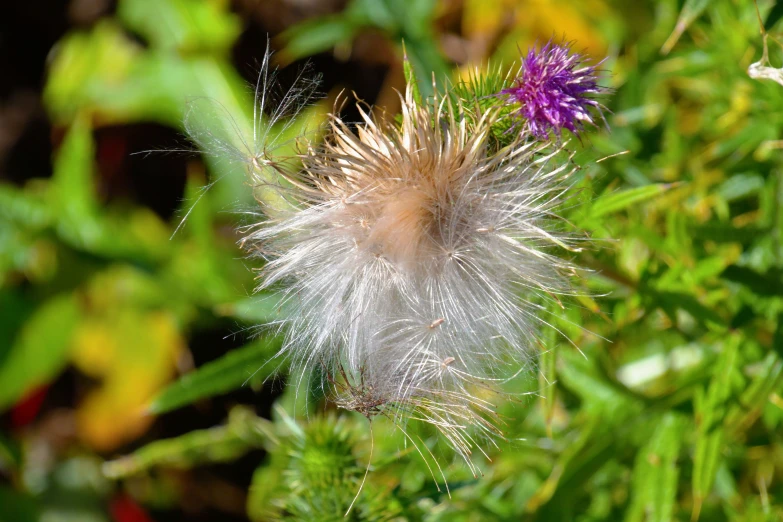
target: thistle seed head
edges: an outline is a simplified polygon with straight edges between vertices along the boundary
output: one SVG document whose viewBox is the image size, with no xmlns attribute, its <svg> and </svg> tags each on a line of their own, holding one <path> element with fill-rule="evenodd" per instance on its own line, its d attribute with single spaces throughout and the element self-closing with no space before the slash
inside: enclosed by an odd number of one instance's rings
<svg viewBox="0 0 783 522">
<path fill-rule="evenodd" d="M 521 137 L 510 146 L 490 154 L 487 144 L 494 114 L 469 119 L 438 98 L 434 103 L 418 103 L 409 88 L 404 99 L 401 124 L 374 121 L 367 113 L 355 132 L 335 115 L 324 145 L 302 155 L 303 170 L 287 174 L 295 207 L 249 228 L 245 244 L 268 261 L 261 273 L 261 288 L 282 284 L 289 306 L 287 338 L 282 350 L 298 367 L 341 364 L 349 371 L 370 375 L 377 394 L 380 380 L 385 382 L 382 396 L 398 402 L 432 393 L 464 393 L 466 383 L 488 383 L 526 364 L 540 323 L 546 321 L 541 299 L 568 291 L 568 262 L 554 255 L 553 249 L 570 246 L 561 232 L 555 212 L 565 199 L 567 174 L 573 169 L 568 158 L 561 158 L 562 146 L 550 147 Z"/>
</svg>

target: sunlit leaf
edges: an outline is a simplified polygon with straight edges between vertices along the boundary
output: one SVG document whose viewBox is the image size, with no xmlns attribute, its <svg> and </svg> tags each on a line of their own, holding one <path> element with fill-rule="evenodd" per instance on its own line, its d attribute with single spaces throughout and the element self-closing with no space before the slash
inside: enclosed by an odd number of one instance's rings
<svg viewBox="0 0 783 522">
<path fill-rule="evenodd" d="M 283 37 L 287 43 L 283 52 L 286 59 L 293 61 L 322 52 L 326 51 L 341 43 L 351 40 L 360 28 L 354 20 L 339 15 L 305 21 L 287 30 Z"/>
<path fill-rule="evenodd" d="M 147 39 L 152 47 L 168 50 L 177 50 L 184 53 L 190 53 L 195 51 L 224 52 L 233 44 L 242 29 L 239 18 L 227 10 L 223 2 L 190 0 L 121 0 L 118 4 L 118 17 L 131 28 Z"/>
<path fill-rule="evenodd" d="M 647 442 L 639 451 L 635 461 L 632 483 L 633 499 L 625 517 L 626 522 L 642 521 L 657 522 L 666 522 L 674 519 L 675 508 L 678 490 L 677 486 L 680 473 L 677 462 L 686 426 L 684 420 L 673 413 L 665 414 Z"/>
<path fill-rule="evenodd" d="M 92 130 L 85 117 L 77 117 L 69 129 L 54 161 L 52 181 L 49 194 L 52 203 L 57 209 L 58 220 L 69 220 L 75 223 L 84 223 L 93 218 L 97 208 L 96 192 L 93 179 L 94 171 L 93 164 L 95 153 L 95 148 L 92 136 Z"/>
<path fill-rule="evenodd" d="M 589 214 L 591 218 L 599 218 L 625 209 L 633 205 L 638 204 L 653 198 L 665 192 L 675 185 L 670 184 L 659 184 L 655 185 L 649 185 L 603 195 L 593 201 Z"/>
<path fill-rule="evenodd" d="M 4 410 L 32 389 L 47 382 L 58 374 L 66 364 L 68 359 L 74 332 L 79 324 L 82 314 L 77 298 L 71 294 L 65 294 L 51 299 L 41 306 L 26 322 L 5 357 L 0 363 L 0 410 Z"/>
<path fill-rule="evenodd" d="M 161 297 L 154 294 L 155 289 L 146 288 L 144 278 L 134 277 L 133 271 L 113 270 L 98 275 L 91 281 L 88 291 L 89 298 L 95 307 L 79 326 L 74 339 L 73 362 L 80 371 L 98 380 L 100 384 L 87 393 L 79 406 L 77 414 L 77 428 L 82 439 L 93 447 L 108 450 L 139 437 L 149 426 L 154 418 L 145 410 L 148 401 L 173 378 L 179 357 L 184 349 L 184 341 L 171 312 L 155 307 L 155 301 Z M 124 415 L 118 416 L 116 411 L 122 411 Z"/>
<path fill-rule="evenodd" d="M 193 431 L 179 437 L 155 441 L 139 449 L 132 454 L 113 461 L 107 462 L 104 466 L 104 473 L 110 478 L 120 478 L 133 475 L 155 466 L 160 466 L 187 469 L 201 463 L 232 461 L 251 450 L 263 448 L 267 444 L 274 441 L 276 436 L 270 421 L 257 417 L 249 410 L 238 407 L 231 411 L 227 424 L 210 429 Z"/>
<path fill-rule="evenodd" d="M 733 407 L 726 416 L 724 423 L 729 432 L 737 434 L 743 433 L 751 427 L 754 422 L 758 419 L 769 402 L 770 397 L 775 391 L 780 389 L 783 382 L 783 361 L 778 354 L 772 352 L 761 362 L 749 384 L 739 397 L 738 404 Z"/>
<path fill-rule="evenodd" d="M 259 326 L 281 320 L 286 315 L 283 299 L 285 297 L 278 293 L 259 293 L 254 296 L 230 303 L 223 304 L 216 307 L 216 313 L 235 318 L 241 321 L 252 325 Z"/>
<path fill-rule="evenodd" d="M 148 409 L 153 413 L 159 414 L 176 409 L 196 401 L 228 392 L 246 385 L 250 382 L 261 382 L 278 370 L 281 363 L 274 357 L 280 344 L 277 339 L 270 337 L 260 339 L 244 347 L 234 350 L 214 361 L 208 363 L 170 385 L 155 397 Z"/>
</svg>

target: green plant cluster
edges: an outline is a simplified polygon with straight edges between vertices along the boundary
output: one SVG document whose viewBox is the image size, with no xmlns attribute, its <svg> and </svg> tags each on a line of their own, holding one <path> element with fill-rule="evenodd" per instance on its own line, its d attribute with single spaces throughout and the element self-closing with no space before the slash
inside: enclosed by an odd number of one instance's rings
<svg viewBox="0 0 783 522">
<path fill-rule="evenodd" d="M 238 405 L 220 426 L 154 442 L 107 462 L 96 453 L 74 446 L 65 460 L 41 467 L 34 437 L 0 432 L 0 491 L 0 521 L 71 520 L 109 520 L 102 505 L 111 492 L 125 489 L 144 506 L 172 506 L 177 493 L 160 470 L 188 470 L 264 451 L 247 492 L 246 514 L 251 520 L 604 521 L 777 521 L 783 514 L 783 84 L 750 79 L 745 70 L 761 56 L 762 39 L 752 0 L 603 2 L 611 21 L 601 27 L 614 55 L 604 64 L 614 95 L 607 101 L 609 125 L 576 144 L 575 204 L 567 210 L 569 221 L 592 238 L 573 259 L 584 269 L 583 295 L 566 302 L 545 334 L 537 360 L 515 392 L 526 398 L 500 403 L 508 439 L 486 449 L 491 460 L 475 455 L 485 475 L 475 479 L 430 428 L 411 426 L 408 434 L 433 453 L 421 453 L 391 422 L 341 412 L 325 404 L 312 376 L 292 376 L 267 420 Z M 163 354 L 176 354 L 194 328 L 228 317 L 250 329 L 284 314 L 275 293 L 240 297 L 254 283 L 232 236 L 219 231 L 238 222 L 222 209 L 254 199 L 242 168 L 204 150 L 213 187 L 196 167 L 190 173 L 180 216 L 189 213 L 181 229 L 133 202 L 104 204 L 96 191 L 94 128 L 148 120 L 181 129 L 189 98 L 209 97 L 227 109 L 197 122 L 238 145 L 252 134 L 252 97 L 230 62 L 230 50 L 242 30 L 240 20 L 220 3 L 191 0 L 119 0 L 116 16 L 66 36 L 54 50 L 44 96 L 50 119 L 67 130 L 53 161 L 53 177 L 0 186 L 0 410 L 6 410 L 71 367 L 102 379 L 114 409 L 134 402 L 124 394 L 155 374 L 161 383 L 140 406 L 156 416 L 247 386 L 257 389 L 272 374 L 287 375 L 284 363 L 273 359 L 281 341 L 269 332 L 179 378 Z M 342 14 L 309 21 L 286 32 L 284 56 L 298 58 L 350 43 L 360 30 L 375 29 L 405 48 L 418 78 L 449 74 L 431 23 L 438 10 L 433 1 L 353 0 Z M 115 369 L 99 365 L 107 325 L 117 338 L 148 328 L 146 347 L 116 345 Z M 292 131 L 319 126 L 325 118 L 322 105 L 300 113 Z M 781 4 L 758 2 L 768 31 L 774 33 Z M 491 63 L 510 63 L 516 57 L 501 49 Z M 477 81 L 484 87 L 502 83 L 497 74 Z"/>
</svg>

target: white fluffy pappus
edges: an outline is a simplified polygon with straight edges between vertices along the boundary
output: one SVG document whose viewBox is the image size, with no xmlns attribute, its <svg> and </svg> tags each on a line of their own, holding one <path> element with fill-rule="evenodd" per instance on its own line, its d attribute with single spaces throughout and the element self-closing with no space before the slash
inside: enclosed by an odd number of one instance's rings
<svg viewBox="0 0 783 522">
<path fill-rule="evenodd" d="M 467 463 L 475 443 L 468 428 L 490 436 L 501 434 L 493 405 L 478 397 L 476 390 L 490 388 L 530 366 L 540 325 L 547 322 L 546 301 L 568 292 L 573 265 L 556 255 L 558 248 L 574 250 L 556 213 L 568 196 L 568 176 L 574 168 L 569 158 L 563 158 L 563 146 L 536 142 L 521 134 L 511 145 L 494 151 L 490 131 L 496 115 L 489 113 L 469 118 L 442 96 L 427 104 L 416 101 L 410 85 L 403 100 L 401 122 L 376 121 L 360 107 L 363 117 L 355 132 L 334 114 L 324 143 L 302 154 L 303 168 L 295 172 L 280 171 L 290 184 L 284 195 L 293 205 L 247 227 L 244 248 L 267 261 L 260 273 L 260 289 L 282 286 L 288 312 L 281 322 L 287 337 L 281 352 L 300 370 L 323 365 L 337 393 L 336 404 L 368 416 L 384 414 L 401 426 L 409 419 L 423 420 L 438 428 Z"/>
<path fill-rule="evenodd" d="M 285 206 L 285 202 L 279 200 L 278 171 L 291 168 L 290 162 L 296 162 L 297 141 L 319 131 L 318 128 L 308 129 L 307 109 L 319 98 L 318 88 L 321 76 L 313 74 L 308 64 L 301 68 L 288 89 L 281 89 L 277 79 L 277 69 L 271 64 L 273 55 L 268 41 L 266 50 L 259 66 L 256 81 L 252 88 L 253 103 L 252 118 L 243 111 L 229 86 L 225 86 L 221 100 L 207 96 L 196 96 L 188 100 L 183 123 L 186 133 L 202 152 L 214 162 L 222 174 L 208 184 L 187 211 L 177 229 L 186 221 L 192 209 L 213 185 L 227 174 L 233 175 L 235 170 L 245 174 L 255 187 L 254 196 L 263 201 L 267 209 L 280 205 Z M 181 152 L 193 152 L 186 149 Z"/>
</svg>

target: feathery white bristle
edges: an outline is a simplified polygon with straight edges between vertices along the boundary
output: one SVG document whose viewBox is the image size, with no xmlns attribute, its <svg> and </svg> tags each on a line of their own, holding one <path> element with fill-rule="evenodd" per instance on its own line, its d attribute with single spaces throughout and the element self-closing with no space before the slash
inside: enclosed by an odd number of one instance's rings
<svg viewBox="0 0 783 522">
<path fill-rule="evenodd" d="M 273 205 L 285 207 L 286 203 L 279 200 L 280 180 L 277 172 L 288 167 L 295 154 L 281 154 L 281 150 L 302 136 L 291 137 L 294 125 L 300 125 L 300 113 L 313 102 L 317 95 L 319 77 L 312 75 L 308 66 L 303 67 L 287 90 L 280 89 L 277 82 L 277 70 L 271 66 L 272 52 L 268 41 L 253 90 L 254 103 L 251 121 L 245 114 L 235 114 L 216 99 L 209 97 L 194 97 L 189 100 L 184 120 L 184 127 L 189 137 L 198 145 L 201 150 L 219 162 L 243 169 L 251 182 L 258 187 L 275 189 L 256 191 L 256 196 L 263 199 L 268 213 Z M 213 180 L 207 189 L 218 180 Z"/>
</svg>

